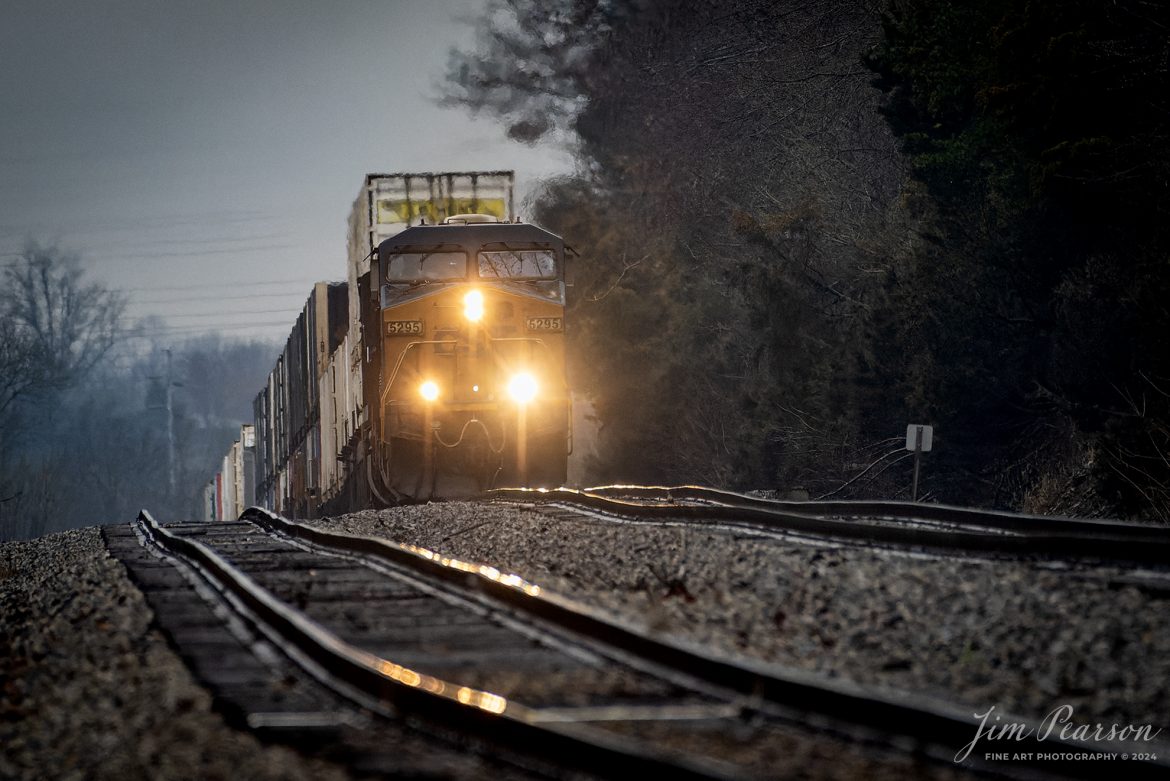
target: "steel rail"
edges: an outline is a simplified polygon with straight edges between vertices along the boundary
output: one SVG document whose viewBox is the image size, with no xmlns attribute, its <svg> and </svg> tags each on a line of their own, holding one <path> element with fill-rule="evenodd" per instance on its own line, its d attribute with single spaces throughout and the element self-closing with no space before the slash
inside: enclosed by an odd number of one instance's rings
<svg viewBox="0 0 1170 781">
<path fill-rule="evenodd" d="M 1108 519 L 1048 516 L 929 503 L 888 500 L 808 500 L 804 501 L 769 499 L 726 490 L 693 485 L 671 486 L 634 486 L 611 485 L 583 489 L 588 494 L 602 496 L 628 496 L 634 498 L 710 501 L 731 505 L 782 509 L 804 514 L 819 516 L 887 518 L 973 525 L 1010 531 L 1024 529 L 1042 531 L 1092 530 L 1159 534 L 1170 537 L 1170 527 Z"/>
<path fill-rule="evenodd" d="M 711 650 L 683 641 L 653 636 L 609 614 L 556 594 L 552 594 L 516 576 L 504 574 L 494 567 L 462 561 L 421 548 L 380 539 L 325 531 L 288 520 L 260 508 L 249 508 L 242 517 L 269 529 L 326 549 L 371 557 L 410 568 L 414 572 L 462 590 L 474 590 L 525 615 L 535 617 L 561 629 L 741 696 L 744 709 L 790 718 L 794 712 L 821 716 L 839 725 L 858 727 L 867 740 L 881 735 L 881 743 L 934 759 L 950 762 L 961 747 L 966 746 L 976 734 L 975 714 L 968 708 L 930 698 L 875 688 L 764 663 L 721 656 Z M 1119 751 L 1108 743 L 1051 740 L 1054 750 L 1100 756 Z M 1154 762 L 1126 764 L 1126 769 L 1138 777 L 1163 778 L 1170 769 L 1170 758 L 1164 750 Z M 1064 762 L 1043 769 L 1072 777 L 1097 774 L 1087 762 Z M 969 768 L 1003 773 L 1004 763 L 990 765 L 972 756 Z M 1041 724 L 1011 715 L 1010 720 L 1035 731 Z M 1019 764 L 1014 768 L 1026 774 L 1036 771 L 1036 767 Z"/>
<path fill-rule="evenodd" d="M 529 503 L 563 503 L 619 516 L 625 520 L 657 523 L 668 520 L 698 523 L 714 521 L 773 532 L 790 532 L 943 551 L 1102 560 L 1147 564 L 1170 564 L 1170 528 L 1113 522 L 1055 519 L 945 507 L 913 513 L 921 506 L 890 502 L 783 503 L 695 487 L 661 489 L 605 488 L 605 492 L 639 493 L 643 498 L 656 498 L 659 502 L 639 502 L 615 498 L 593 490 L 500 488 L 483 494 L 485 499 Z"/>
<path fill-rule="evenodd" d="M 731 778 L 730 770 L 712 761 L 662 756 L 642 749 L 631 741 L 581 724 L 541 723 L 537 711 L 490 692 L 476 690 L 413 671 L 351 645 L 295 609 L 282 602 L 204 544 L 167 531 L 143 509 L 136 521 L 136 528 L 151 544 L 185 561 L 218 588 L 239 600 L 251 612 L 250 619 L 267 627 L 286 647 L 305 657 L 343 685 L 337 689 L 347 695 L 346 686 L 395 709 L 430 718 L 446 727 L 503 744 L 522 754 L 538 756 L 561 767 L 570 759 L 572 767 L 606 776 L 625 777 L 629 774 L 668 775 L 673 778 Z M 254 519 L 257 513 L 250 509 L 247 514 Z"/>
</svg>

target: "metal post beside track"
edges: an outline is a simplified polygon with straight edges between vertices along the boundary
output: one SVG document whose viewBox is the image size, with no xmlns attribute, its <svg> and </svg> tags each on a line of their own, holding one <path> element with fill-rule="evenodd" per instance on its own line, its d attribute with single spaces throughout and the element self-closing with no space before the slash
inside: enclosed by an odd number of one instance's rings
<svg viewBox="0 0 1170 781">
<path fill-rule="evenodd" d="M 907 427 L 905 449 L 910 450 L 914 453 L 914 467 L 912 483 L 911 502 L 918 502 L 918 488 L 920 471 L 921 453 L 932 450 L 933 426 L 910 423 Z"/>
</svg>

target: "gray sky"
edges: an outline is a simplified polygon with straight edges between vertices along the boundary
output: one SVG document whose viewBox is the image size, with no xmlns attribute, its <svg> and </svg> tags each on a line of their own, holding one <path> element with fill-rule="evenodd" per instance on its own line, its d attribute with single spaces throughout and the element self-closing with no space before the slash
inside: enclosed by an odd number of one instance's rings
<svg viewBox="0 0 1170 781">
<path fill-rule="evenodd" d="M 345 279 L 346 216 L 367 171 L 473 170 L 514 168 L 522 198 L 538 178 L 567 170 L 569 158 L 554 147 L 527 147 L 507 141 L 501 126 L 486 119 L 475 121 L 462 109 L 441 109 L 431 101 L 452 45 L 468 45 L 482 0 L 333 0 L 325 2 L 258 0 L 179 2 L 173 0 L 1 0 L 0 16 L 0 262 L 10 262 L 29 237 L 79 252 L 91 277 L 113 287 L 130 289 L 130 315 L 162 314 L 176 338 L 219 327 L 230 336 L 284 337 L 315 279 Z M 249 315 L 238 296 L 256 295 Z"/>
</svg>

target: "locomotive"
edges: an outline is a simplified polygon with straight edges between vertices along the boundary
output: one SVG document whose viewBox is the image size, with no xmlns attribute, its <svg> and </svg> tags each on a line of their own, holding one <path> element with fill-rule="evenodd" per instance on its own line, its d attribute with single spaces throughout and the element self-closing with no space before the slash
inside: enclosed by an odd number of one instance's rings
<svg viewBox="0 0 1170 781">
<path fill-rule="evenodd" d="M 534 225 L 518 222 L 511 213 L 512 172 L 368 175 L 350 216 L 349 281 L 315 285 L 264 387 L 253 402 L 254 426 L 246 426 L 221 470 L 204 491 L 205 518 L 232 519 L 242 504 L 258 504 L 291 517 L 311 517 L 377 505 L 470 496 L 499 485 L 553 487 L 563 484 L 572 445 L 571 400 L 565 373 L 565 245 L 561 238 Z M 230 466 L 247 455 L 248 468 Z"/>
<path fill-rule="evenodd" d="M 439 225 L 411 227 L 379 243 L 375 258 L 379 285 L 376 357 L 380 370 L 372 458 L 371 492 L 382 501 L 474 494 L 494 485 L 559 485 L 564 483 L 568 450 L 569 401 L 564 362 L 564 247 L 562 239 L 531 224 L 502 223 L 488 215 L 465 214 L 448 217 Z"/>
</svg>

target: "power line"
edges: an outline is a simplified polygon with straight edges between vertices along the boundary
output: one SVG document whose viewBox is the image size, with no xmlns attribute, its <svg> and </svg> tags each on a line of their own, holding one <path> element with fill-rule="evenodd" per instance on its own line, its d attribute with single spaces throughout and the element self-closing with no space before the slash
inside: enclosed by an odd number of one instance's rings
<svg viewBox="0 0 1170 781">
<path fill-rule="evenodd" d="M 204 301 L 247 300 L 263 298 L 274 298 L 305 297 L 305 293 L 297 292 L 288 292 L 286 293 L 259 293 L 235 296 L 202 296 L 168 299 L 149 300 L 131 299 L 130 304 L 153 305 Z"/>
<path fill-rule="evenodd" d="M 85 255 L 87 260 L 91 259 L 106 262 L 162 258 L 200 257 L 208 255 L 243 254 L 271 251 L 294 248 L 296 244 L 268 244 L 254 247 L 225 248 L 166 252 L 167 251 L 149 252 L 90 252 Z"/>
<path fill-rule="evenodd" d="M 334 280 L 323 280 L 317 279 L 304 282 L 291 280 L 260 282 L 245 282 L 193 285 L 174 285 L 123 287 L 106 286 L 108 290 L 118 292 L 141 292 L 203 290 L 277 287 L 295 287 L 301 290 L 311 289 L 318 282 L 324 281 L 331 285 L 341 283 Z M 0 262 L 0 268 L 15 268 L 25 266 L 20 262 Z M 294 295 L 291 291 L 288 295 Z"/>
<path fill-rule="evenodd" d="M 143 240 L 133 238 L 120 242 L 103 242 L 103 247 L 117 246 L 121 245 L 140 250 L 152 247 L 172 248 L 181 245 L 210 245 L 255 242 L 266 242 L 279 239 L 288 239 L 288 233 L 271 233 L 267 234 L 244 236 L 205 236 L 194 238 L 162 238 L 156 239 L 150 238 Z M 117 250 L 108 250 L 115 253 Z"/>
<path fill-rule="evenodd" d="M 285 281 L 223 283 L 215 284 L 193 285 L 159 286 L 151 286 L 124 288 L 119 289 L 126 292 L 172 290 L 177 291 L 201 289 L 219 289 L 228 288 L 232 289 L 250 287 L 297 286 L 312 286 L 316 282 L 300 282 L 293 280 L 283 280 Z"/>
<path fill-rule="evenodd" d="M 128 330 L 128 336 L 146 336 L 156 333 L 203 332 L 211 332 L 223 330 L 234 330 L 254 328 L 261 329 L 270 329 L 278 327 L 285 327 L 291 330 L 293 324 L 286 321 L 270 321 L 266 322 L 224 325 L 209 325 L 205 326 L 195 325 L 171 326 L 164 325 L 160 326 L 147 326 Z"/>
<path fill-rule="evenodd" d="M 286 308 L 258 310 L 235 310 L 189 313 L 166 314 L 148 313 L 136 316 L 123 316 L 122 320 L 137 320 L 152 316 L 158 317 L 165 320 L 175 318 L 201 318 L 232 317 L 271 314 L 286 314 L 294 318 L 298 310 Z"/>
<path fill-rule="evenodd" d="M 219 212 L 155 214 L 134 219 L 75 225 L 70 230 L 70 235 L 75 236 L 133 231 L 136 235 L 146 231 L 173 231 L 179 226 L 235 225 L 240 224 L 254 225 L 277 222 L 283 218 L 272 213 L 258 210 L 234 210 Z M 53 224 L 19 224 L 0 224 L 0 235 L 22 236 L 30 232 L 48 232 L 58 230 L 60 226 Z"/>
</svg>

